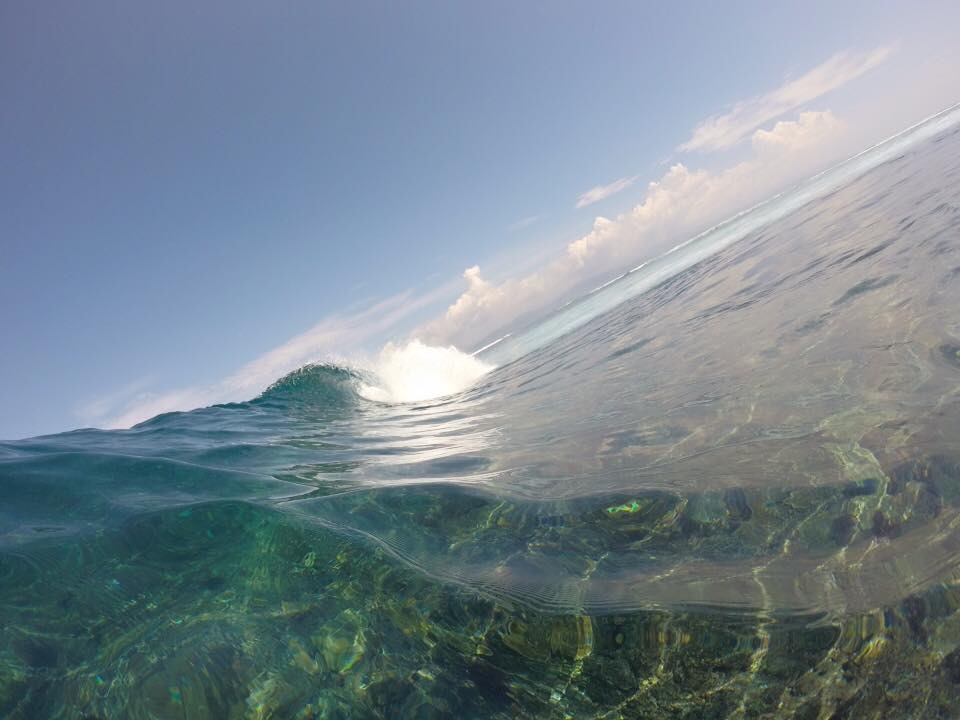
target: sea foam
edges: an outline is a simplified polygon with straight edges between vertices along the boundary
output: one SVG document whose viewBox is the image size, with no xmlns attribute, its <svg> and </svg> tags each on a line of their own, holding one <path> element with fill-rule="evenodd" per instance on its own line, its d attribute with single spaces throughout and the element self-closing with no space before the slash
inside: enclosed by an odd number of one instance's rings
<svg viewBox="0 0 960 720">
<path fill-rule="evenodd" d="M 371 382 L 361 384 L 359 391 L 362 396 L 370 400 L 382 402 L 417 402 L 452 395 L 467 389 L 494 367 L 469 354 L 462 352 L 454 347 L 438 347 L 427 345 L 418 340 L 413 340 L 403 345 L 387 343 L 373 363 Z"/>
</svg>

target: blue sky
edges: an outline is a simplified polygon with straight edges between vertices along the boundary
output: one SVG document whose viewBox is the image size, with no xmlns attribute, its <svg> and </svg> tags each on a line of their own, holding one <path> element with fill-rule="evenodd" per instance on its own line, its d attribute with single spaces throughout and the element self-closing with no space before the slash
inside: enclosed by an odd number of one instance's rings
<svg viewBox="0 0 960 720">
<path fill-rule="evenodd" d="M 255 395 L 273 376 L 320 357 L 348 359 L 413 335 L 431 343 L 472 349 L 524 311 L 536 313 L 588 281 L 648 255 L 796 179 L 960 99 L 956 3 L 525 3 L 14 2 L 0 7 L 0 437 L 19 437 L 89 425 L 123 425 L 157 411 Z M 709 209 L 686 210 L 691 194 L 711 199 Z"/>
</svg>

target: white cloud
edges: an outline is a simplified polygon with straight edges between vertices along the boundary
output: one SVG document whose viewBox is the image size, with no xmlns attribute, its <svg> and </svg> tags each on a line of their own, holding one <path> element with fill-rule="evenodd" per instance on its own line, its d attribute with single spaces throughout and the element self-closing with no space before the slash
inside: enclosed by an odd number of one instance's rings
<svg viewBox="0 0 960 720">
<path fill-rule="evenodd" d="M 588 206 L 605 199 L 626 189 L 636 181 L 639 176 L 634 176 L 630 177 L 623 177 L 609 184 L 601 186 L 597 186 L 585 192 L 578 197 L 575 207 L 579 209 Z"/>
<path fill-rule="evenodd" d="M 710 117 L 698 124 L 690 138 L 679 147 L 684 151 L 711 151 L 727 149 L 746 137 L 760 126 L 779 116 L 844 85 L 874 68 L 884 61 L 894 49 L 890 46 L 883 46 L 866 53 L 841 52 L 797 78 L 768 93 L 737 103 L 726 113 Z"/>
<path fill-rule="evenodd" d="M 619 272 L 637 261 L 659 253 L 806 176 L 839 157 L 846 137 L 845 126 L 829 111 L 801 113 L 796 120 L 778 122 L 771 129 L 754 132 L 751 158 L 717 172 L 690 168 L 681 163 L 674 164 L 659 180 L 649 183 L 644 200 L 629 211 L 613 219 L 597 217 L 590 232 L 568 244 L 565 250 L 542 268 L 523 277 L 494 283 L 484 278 L 478 265 L 468 268 L 463 275 L 468 287 L 443 315 L 418 329 L 415 335 L 434 345 L 452 343 L 464 349 L 473 349 L 503 329 L 511 320 L 552 307 L 584 282 L 607 273 Z"/>
<path fill-rule="evenodd" d="M 828 111 L 808 111 L 800 113 L 796 121 L 779 121 L 769 130 L 758 129 L 751 138 L 752 147 L 759 153 L 787 152 L 817 144 L 842 128 L 835 115 Z"/>
<path fill-rule="evenodd" d="M 99 423 L 119 406 L 127 402 L 133 397 L 141 396 L 154 381 L 152 377 L 146 376 L 137 379 L 104 395 L 96 397 L 82 404 L 74 410 L 74 414 L 86 427 L 93 426 Z"/>
<path fill-rule="evenodd" d="M 513 223 L 507 227 L 507 231 L 514 232 L 525 228 L 535 223 L 540 219 L 540 215 L 533 215 L 521 219 Z"/>
</svg>

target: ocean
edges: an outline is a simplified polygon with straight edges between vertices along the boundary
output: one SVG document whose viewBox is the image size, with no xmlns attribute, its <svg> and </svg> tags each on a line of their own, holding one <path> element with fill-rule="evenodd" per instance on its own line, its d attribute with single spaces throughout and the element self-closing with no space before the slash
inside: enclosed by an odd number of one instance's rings
<svg viewBox="0 0 960 720">
<path fill-rule="evenodd" d="M 382 372 L 323 364 L 298 369 L 249 401 L 161 415 L 127 430 L 82 430 L 0 444 L 0 718 L 66 718 L 912 718 L 957 717 L 960 675 L 960 109 L 952 108 L 680 245 L 472 356 L 414 345 Z M 466 378 L 458 393 L 418 402 L 416 384 L 452 374 Z"/>
</svg>

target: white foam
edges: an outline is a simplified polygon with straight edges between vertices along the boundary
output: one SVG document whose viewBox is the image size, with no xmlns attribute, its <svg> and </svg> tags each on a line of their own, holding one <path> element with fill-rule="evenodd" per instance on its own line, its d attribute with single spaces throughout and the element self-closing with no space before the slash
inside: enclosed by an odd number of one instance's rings
<svg viewBox="0 0 960 720">
<path fill-rule="evenodd" d="M 511 333 L 507 333 L 499 338 L 470 353 L 472 356 L 476 356 L 497 345 L 511 336 Z"/>
<path fill-rule="evenodd" d="M 389 343 L 383 348 L 373 365 L 374 384 L 362 384 L 359 390 L 360 394 L 367 399 L 382 402 L 415 402 L 453 395 L 466 389 L 495 367 L 453 347 L 437 347 L 426 345 L 418 340 L 413 340 L 402 346 Z"/>
</svg>

